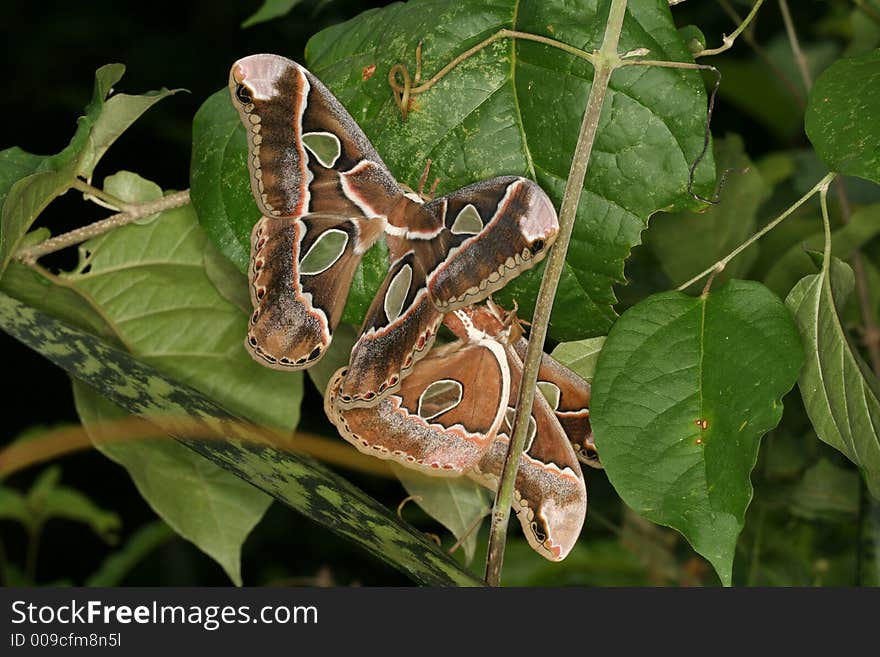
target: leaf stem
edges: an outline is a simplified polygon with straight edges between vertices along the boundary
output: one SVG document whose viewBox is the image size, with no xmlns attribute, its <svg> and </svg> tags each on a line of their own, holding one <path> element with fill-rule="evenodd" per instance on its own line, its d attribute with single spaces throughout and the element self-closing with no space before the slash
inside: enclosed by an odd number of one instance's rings
<svg viewBox="0 0 880 657">
<path fill-rule="evenodd" d="M 82 192 L 86 200 L 90 200 L 104 207 L 120 212 L 127 212 L 131 209 L 132 205 L 100 189 L 95 187 L 80 179 L 76 178 L 72 184 L 72 188 Z"/>
<path fill-rule="evenodd" d="M 723 258 L 678 287 L 677 291 L 683 291 L 706 276 L 715 271 L 720 267 L 724 267 L 739 254 L 773 229 L 798 209 L 812 197 L 823 189 L 827 189 L 829 183 L 837 174 L 829 173 L 819 181 L 816 185 L 781 214 L 737 247 Z"/>
<path fill-rule="evenodd" d="M 742 34 L 743 38 L 756 54 L 787 89 L 801 109 L 805 108 L 806 102 L 800 90 L 782 70 L 779 66 L 770 56 L 764 48 L 758 43 L 753 34 L 754 23 L 752 23 L 749 29 Z M 742 19 L 740 16 L 727 0 L 718 0 L 721 7 L 731 18 L 737 24 L 741 23 Z"/>
<path fill-rule="evenodd" d="M 174 193 L 157 200 L 139 204 L 125 204 L 126 211 L 120 212 L 107 218 L 48 239 L 18 252 L 15 257 L 26 264 L 33 264 L 42 256 L 82 242 L 105 233 L 113 229 L 167 210 L 183 206 L 190 202 L 189 191 L 185 191 Z"/>
<path fill-rule="evenodd" d="M 41 533 L 41 524 L 38 523 L 36 526 L 28 527 L 28 539 L 25 566 L 25 574 L 31 586 L 36 585 L 36 570 L 39 551 Z"/>
<path fill-rule="evenodd" d="M 486 583 L 492 586 L 499 586 L 509 518 L 519 462 L 524 446 L 536 388 L 537 377 L 555 295 L 563 269 L 582 190 L 611 75 L 621 62 L 618 52 L 618 45 L 627 7 L 627 0 L 612 0 L 607 21 L 602 45 L 595 55 L 593 80 L 560 209 L 560 233 L 549 254 L 537 299 L 525 358 L 511 437 L 493 508 L 487 554 Z"/>
<path fill-rule="evenodd" d="M 694 58 L 717 55 L 730 49 L 734 44 L 736 40 L 749 25 L 756 16 L 758 11 L 765 0 L 756 0 L 750 12 L 742 23 L 738 26 L 734 32 L 729 35 L 723 35 L 722 45 L 716 48 L 710 49 L 704 49 L 694 54 Z"/>
</svg>

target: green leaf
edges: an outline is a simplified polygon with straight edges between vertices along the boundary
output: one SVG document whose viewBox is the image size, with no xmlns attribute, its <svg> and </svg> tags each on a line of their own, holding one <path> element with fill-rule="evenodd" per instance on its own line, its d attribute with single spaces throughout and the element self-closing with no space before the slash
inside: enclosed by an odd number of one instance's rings
<svg viewBox="0 0 880 657">
<path fill-rule="evenodd" d="M 247 150 L 246 137 L 238 115 L 231 103 L 228 90 L 224 88 L 208 98 L 198 110 L 193 120 L 193 149 L 191 165 L 191 183 L 190 196 L 200 222 L 218 250 L 235 264 L 242 273 L 246 273 L 249 259 L 251 229 L 261 215 L 252 197 L 247 166 Z"/>
<path fill-rule="evenodd" d="M 0 155 L 0 189 L 0 274 L 2 274 L 32 224 L 53 199 L 69 190 L 77 177 L 89 178 L 101 157 L 112 144 L 144 111 L 163 98 L 176 92 L 163 89 L 136 96 L 120 93 L 108 98 L 113 86 L 120 80 L 125 70 L 122 64 L 109 64 L 96 71 L 93 96 L 83 115 L 79 118 L 76 132 L 66 148 L 55 156 L 34 156 L 18 149 L 8 149 Z"/>
<path fill-rule="evenodd" d="M 591 422 L 608 477 L 627 505 L 654 522 L 675 528 L 715 567 L 723 584 L 729 585 L 735 546 L 752 493 L 750 474 L 756 462 L 761 435 L 778 424 L 782 414 L 781 398 L 794 385 L 803 357 L 799 334 L 787 310 L 778 298 L 758 283 L 734 280 L 696 299 L 674 291 L 655 295 L 626 311 L 612 329 L 598 359 L 592 390 Z"/>
<path fill-rule="evenodd" d="M 652 219 L 646 241 L 651 246 L 663 270 L 676 287 L 724 257 L 756 231 L 759 209 L 772 191 L 745 152 L 742 140 L 738 135 L 729 135 L 715 142 L 715 156 L 719 176 L 728 175 L 718 203 L 702 213 L 685 212 L 662 214 Z M 757 247 L 752 247 L 730 262 L 716 280 L 722 281 L 745 276 L 757 255 Z"/>
<path fill-rule="evenodd" d="M 65 285 L 65 281 L 43 270 L 38 271 L 13 260 L 0 280 L 0 290 L 33 307 L 39 308 L 63 319 L 74 326 L 101 337 L 117 346 L 122 345 L 113 326 L 92 304 L 84 303 L 81 293 Z"/>
<path fill-rule="evenodd" d="M 828 167 L 837 172 L 860 177 L 880 183 L 880 122 L 876 121 L 880 113 L 880 48 L 860 57 L 840 60 L 828 68 L 817 80 L 810 93 L 805 119 L 805 125 L 808 137 L 819 155 Z"/>
<path fill-rule="evenodd" d="M 265 0 L 258 10 L 243 22 L 241 24 L 241 28 L 247 28 L 260 23 L 284 16 L 300 3 L 300 0 Z"/>
<path fill-rule="evenodd" d="M 481 520 L 491 513 L 493 497 L 487 489 L 466 478 L 431 477 L 393 463 L 391 468 L 407 492 L 424 512 L 448 529 L 456 538 L 463 541 L 461 545 L 465 555 L 465 563 L 470 564 L 473 560 L 476 551 Z"/>
<path fill-rule="evenodd" d="M 228 408 L 255 422 L 292 431 L 298 421 L 302 387 L 302 374 L 271 371 L 252 360 L 242 346 L 247 323 L 247 314 L 227 301 L 219 292 L 202 264 L 214 251 L 197 222 L 190 206 L 164 212 L 148 224 L 125 226 L 87 242 L 80 248 L 81 260 L 76 272 L 61 276 L 61 281 L 101 314 L 111 326 L 118 342 L 147 362 L 211 396 Z M 92 439 L 111 459 L 125 467 L 149 504 L 169 525 L 219 562 L 235 583 L 241 585 L 240 552 L 242 543 L 268 507 L 270 498 L 181 445 L 168 441 L 147 441 L 101 446 L 106 439 L 101 427 L 104 418 L 120 416 L 118 410 L 96 398 L 80 402 L 81 417 Z M 125 202 L 142 202 L 161 197 L 161 190 L 151 182 L 124 171 L 107 179 L 108 190 Z M 85 393 L 79 390 L 76 397 L 81 401 Z"/>
<path fill-rule="evenodd" d="M 232 425 L 229 441 L 198 441 L 176 436 L 193 449 L 373 554 L 424 585 L 479 585 L 480 581 L 464 571 L 450 558 L 419 533 L 413 530 L 360 490 L 319 463 L 278 446 L 258 445 L 235 436 Z M 213 424 L 235 418 L 212 400 L 99 339 L 0 293 L 0 327 L 131 413 L 147 417 L 173 431 L 173 425 L 165 420 L 182 416 Z"/>
<path fill-rule="evenodd" d="M 99 396 L 93 389 L 74 381 L 74 397 L 78 413 L 94 445 L 110 459 L 126 468 L 139 492 L 157 514 L 180 535 L 190 541 L 220 564 L 235 585 L 242 586 L 240 557 L 241 547 L 253 528 L 260 520 L 271 502 L 271 497 L 176 441 L 115 435 L 109 423 L 127 417 L 126 411 Z"/>
<path fill-rule="evenodd" d="M 146 203 L 163 198 L 163 192 L 160 186 L 153 182 L 147 180 L 135 173 L 127 171 L 120 171 L 104 179 L 103 190 L 121 200 L 131 203 Z M 149 223 L 160 215 L 155 214 L 137 220 L 133 223 L 142 224 Z"/>
<path fill-rule="evenodd" d="M 791 510 L 796 515 L 809 520 L 826 519 L 839 519 L 843 516 L 851 521 L 858 514 L 860 481 L 856 471 L 836 466 L 824 458 L 805 472 L 803 477 L 794 490 L 791 497 Z"/>
<path fill-rule="evenodd" d="M 504 0 L 491 4 L 470 0 L 453 3 L 414 1 L 364 13 L 350 21 L 328 28 L 311 39 L 306 50 L 307 63 L 356 118 L 400 183 L 416 186 L 427 159 L 431 158 L 441 194 L 494 175 L 523 174 L 537 181 L 559 205 L 592 79 L 591 65 L 549 46 L 526 41 L 500 40 L 464 62 L 427 92 L 416 96 L 408 120 L 402 120 L 387 83 L 389 68 L 402 61 L 413 71 L 416 45 L 423 40 L 423 77 L 428 78 L 456 56 L 504 27 L 539 34 L 591 51 L 600 45 L 608 9 L 607 0 Z M 687 192 L 689 168 L 703 147 L 706 105 L 705 87 L 698 73 L 684 70 L 634 67 L 618 70 L 613 77 L 575 227 L 568 262 L 555 306 L 551 333 L 555 340 L 575 340 L 606 333 L 615 317 L 613 285 L 624 282 L 624 263 L 651 214 L 662 208 L 681 209 L 694 203 Z M 218 249 L 244 270 L 248 257 L 250 229 L 258 216 L 247 177 L 244 131 L 225 89 L 205 101 L 194 122 L 192 193 L 199 217 Z M 652 58 L 690 61 L 690 52 L 674 26 L 667 4 L 653 0 L 630 1 L 619 49 L 650 48 Z M 360 321 L 352 309 L 368 306 L 388 265 L 373 260 L 361 270 L 362 282 L 351 290 L 346 320 Z M 517 278 L 499 299 L 506 304 L 518 299 L 525 317 L 531 314 L 541 274 L 540 269 Z M 714 169 L 710 156 L 698 169 L 695 190 L 710 194 Z M 375 74 L 364 80 L 363 68 L 376 65 Z"/>
<path fill-rule="evenodd" d="M 107 557 L 96 572 L 86 580 L 85 586 L 94 587 L 104 587 L 119 586 L 127 574 L 152 552 L 173 538 L 175 534 L 163 521 L 155 521 L 140 528 L 128 538 L 124 546 Z"/>
<path fill-rule="evenodd" d="M 552 357 L 568 367 L 586 381 L 592 381 L 597 361 L 606 338 L 602 336 L 583 340 L 564 343 L 559 344 L 552 352 Z"/>
<path fill-rule="evenodd" d="M 0 209 L 3 206 L 11 188 L 17 181 L 35 172 L 46 157 L 29 153 L 17 147 L 13 147 L 0 151 Z"/>
<path fill-rule="evenodd" d="M 820 273 L 805 277 L 792 290 L 785 301 L 795 316 L 806 347 L 807 358 L 798 383 L 808 416 L 820 439 L 840 451 L 861 468 L 869 489 L 874 497 L 880 497 L 880 383 L 850 344 L 838 314 L 854 285 L 853 271 L 839 259 L 832 258 L 831 262 L 824 265 Z"/>
<path fill-rule="evenodd" d="M 6 488 L 0 488 L 0 517 L 18 520 L 34 533 L 38 533 L 43 525 L 51 519 L 61 518 L 88 525 L 102 538 L 109 543 L 115 542 L 121 522 L 117 514 L 103 509 L 98 506 L 82 493 L 72 488 L 60 486 L 61 468 L 56 465 L 42 471 L 25 496 Z"/>
<path fill-rule="evenodd" d="M 0 519 L 5 520 L 14 520 L 26 527 L 29 525 L 29 518 L 30 516 L 25 498 L 22 494 L 11 488 L 0 485 Z"/>
<path fill-rule="evenodd" d="M 250 358 L 243 346 L 249 315 L 219 294 L 203 263 L 213 249 L 200 227 L 190 205 L 163 212 L 155 221 L 145 225 L 127 225 L 88 241 L 80 247 L 80 263 L 75 271 L 61 276 L 63 283 L 79 293 L 111 323 L 119 341 L 135 355 L 179 380 L 200 390 L 233 411 L 259 423 L 292 431 L 298 422 L 302 387 L 302 373 L 280 372 L 263 367 Z M 132 202 L 155 194 L 153 183 L 129 175 L 124 190 L 121 185 L 115 188 L 124 201 Z"/>
<path fill-rule="evenodd" d="M 58 486 L 52 489 L 46 495 L 41 496 L 37 508 L 37 512 L 41 522 L 60 518 L 85 524 L 89 526 L 103 539 L 109 543 L 115 543 L 121 523 L 119 516 L 113 512 L 107 511 L 99 507 L 81 492 L 71 488 Z"/>
</svg>

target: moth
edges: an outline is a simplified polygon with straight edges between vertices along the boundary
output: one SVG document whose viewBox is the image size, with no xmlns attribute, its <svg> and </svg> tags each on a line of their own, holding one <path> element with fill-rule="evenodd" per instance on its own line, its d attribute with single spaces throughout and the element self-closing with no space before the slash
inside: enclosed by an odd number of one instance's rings
<svg viewBox="0 0 880 657">
<path fill-rule="evenodd" d="M 428 354 L 444 315 L 485 298 L 543 258 L 558 233 L 558 219 L 552 202 L 537 184 L 523 177 L 507 176 L 480 182 L 429 201 L 398 183 L 351 115 L 315 76 L 294 61 L 275 55 L 263 54 L 246 57 L 234 63 L 229 76 L 229 92 L 247 132 L 249 170 L 253 195 L 262 217 L 252 229 L 249 274 L 253 310 L 245 343 L 256 360 L 278 369 L 301 369 L 311 366 L 324 354 L 339 323 L 356 268 L 364 253 L 383 236 L 388 244 L 390 268 L 366 316 L 336 401 L 342 407 L 373 405 L 398 387 L 419 359 Z"/>
<path fill-rule="evenodd" d="M 343 409 L 335 402 L 346 373 L 343 367 L 331 378 L 325 396 L 325 411 L 342 436 L 363 452 L 437 476 L 468 476 L 491 490 L 496 490 L 509 444 L 522 367 L 519 354 L 523 332 L 513 313 L 507 313 L 491 302 L 459 309 L 446 316 L 445 324 L 459 340 L 434 348 L 428 356 L 417 363 L 398 391 L 388 395 L 374 407 Z M 536 395 L 529 423 L 527 439 L 516 479 L 514 508 L 530 545 L 547 559 L 559 561 L 568 554 L 580 533 L 586 512 L 587 498 L 583 475 L 573 446 L 592 442 L 592 435 L 566 433 L 585 426 L 559 423 L 559 403 L 555 408 L 541 395 Z M 578 391 L 573 390 L 574 380 L 557 378 L 549 356 L 542 383 L 556 385 L 560 393 L 553 398 L 589 399 L 589 387 L 582 380 Z"/>
</svg>

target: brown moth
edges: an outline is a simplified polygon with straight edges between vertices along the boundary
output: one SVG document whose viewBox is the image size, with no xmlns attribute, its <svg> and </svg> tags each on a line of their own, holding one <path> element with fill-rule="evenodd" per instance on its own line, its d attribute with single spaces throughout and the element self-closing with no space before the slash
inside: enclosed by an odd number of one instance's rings
<svg viewBox="0 0 880 657">
<path fill-rule="evenodd" d="M 255 310 L 246 341 L 253 356 L 271 366 L 295 369 L 311 366 L 324 353 L 340 317 L 355 269 L 363 253 L 385 233 L 391 260 L 389 271 L 364 321 L 362 334 L 354 348 L 346 377 L 339 385 L 338 405 L 345 407 L 372 405 L 397 388 L 419 359 L 428 353 L 444 314 L 486 297 L 541 259 L 558 234 L 558 220 L 551 201 L 538 185 L 524 178 L 509 176 L 481 182 L 428 202 L 399 185 L 352 117 L 318 79 L 295 62 L 275 55 L 252 55 L 233 64 L 229 80 L 230 93 L 248 133 L 249 165 L 253 195 L 264 218 L 253 228 L 250 279 Z"/>
<path fill-rule="evenodd" d="M 329 384 L 325 397 L 325 410 L 344 438 L 363 452 L 438 476 L 467 476 L 495 491 L 507 450 L 522 364 L 513 346 L 523 335 L 514 316 L 491 304 L 466 307 L 446 316 L 445 322 L 459 340 L 432 350 L 428 356 L 417 363 L 398 391 L 388 395 L 373 407 L 341 409 L 335 401 L 346 370 L 339 370 Z M 531 547 L 550 560 L 562 560 L 571 549 L 579 535 L 586 511 L 586 488 L 578 460 L 560 422 L 543 396 L 536 396 L 530 421 L 529 434 L 515 484 L 515 510 Z"/>
</svg>

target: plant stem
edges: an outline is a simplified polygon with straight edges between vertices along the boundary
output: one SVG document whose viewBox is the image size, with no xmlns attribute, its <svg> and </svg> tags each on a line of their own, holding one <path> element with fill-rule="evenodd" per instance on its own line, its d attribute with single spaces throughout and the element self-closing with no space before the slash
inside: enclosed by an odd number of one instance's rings
<svg viewBox="0 0 880 657">
<path fill-rule="evenodd" d="M 126 211 L 115 214 L 107 218 L 46 240 L 40 243 L 20 251 L 16 255 L 17 259 L 27 264 L 32 264 L 45 255 L 82 242 L 105 233 L 113 229 L 167 210 L 183 206 L 190 202 L 189 191 L 184 190 L 147 203 L 126 205 Z"/>
<path fill-rule="evenodd" d="M 723 258 L 678 287 L 677 291 L 683 291 L 706 276 L 715 271 L 720 267 L 724 267 L 744 250 L 773 229 L 805 203 L 818 192 L 827 187 L 830 182 L 837 174 L 829 173 L 804 195 L 775 219 L 770 222 Z"/>
<path fill-rule="evenodd" d="M 749 29 L 742 34 L 743 38 L 756 54 L 787 89 L 801 109 L 805 108 L 806 102 L 801 92 L 798 88 L 788 77 L 755 38 L 753 32 L 754 23 L 752 23 Z M 727 0 L 718 0 L 721 7 L 731 18 L 736 25 L 740 24 L 743 20 Z"/>
<path fill-rule="evenodd" d="M 854 0 L 854 4 L 867 16 L 872 19 L 875 23 L 880 24 L 880 12 L 879 12 L 867 4 L 866 4 L 865 0 Z"/>
<path fill-rule="evenodd" d="M 28 538 L 25 567 L 25 574 L 31 586 L 35 585 L 36 581 L 36 568 L 40 542 L 41 526 L 39 525 L 32 527 L 28 527 Z"/>
<path fill-rule="evenodd" d="M 806 90 L 808 93 L 812 86 L 812 81 L 807 60 L 801 48 L 788 6 L 787 0 L 778 0 L 778 2 L 792 50 L 802 78 Z"/>
<path fill-rule="evenodd" d="M 536 303 L 516 406 L 516 414 L 507 454 L 496 495 L 491 521 L 486 570 L 486 583 L 492 586 L 499 586 L 508 524 L 519 462 L 524 446 L 536 388 L 537 376 L 554 299 L 563 269 L 582 189 L 611 76 L 621 61 L 617 51 L 628 0 L 612 0 L 602 45 L 594 59 L 594 76 L 560 210 L 560 233 L 549 254 Z"/>
<path fill-rule="evenodd" d="M 73 181 L 72 187 L 83 193 L 87 200 L 91 200 L 104 207 L 120 212 L 127 212 L 131 210 L 132 205 L 100 189 L 93 186 L 78 178 Z"/>
<path fill-rule="evenodd" d="M 723 45 L 713 49 L 704 49 L 694 54 L 694 58 L 717 55 L 730 49 L 736 40 L 748 26 L 755 17 L 764 0 L 756 0 L 756 1 L 750 12 L 745 19 L 734 32 L 729 35 L 723 35 Z"/>
</svg>

